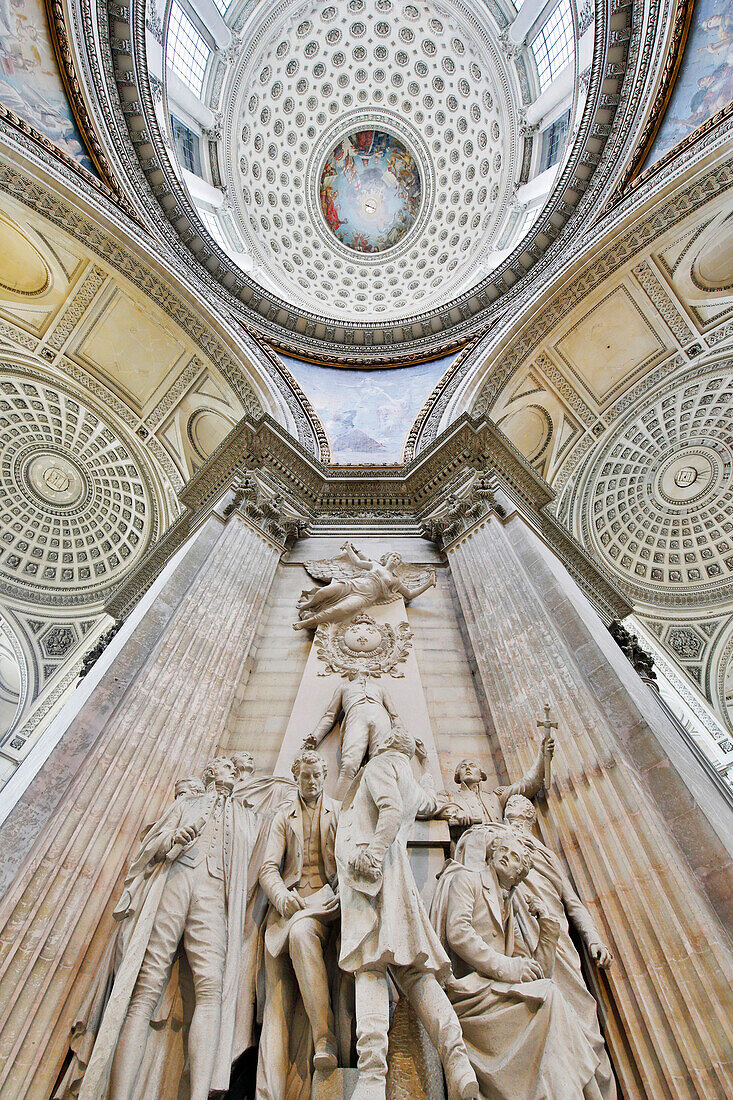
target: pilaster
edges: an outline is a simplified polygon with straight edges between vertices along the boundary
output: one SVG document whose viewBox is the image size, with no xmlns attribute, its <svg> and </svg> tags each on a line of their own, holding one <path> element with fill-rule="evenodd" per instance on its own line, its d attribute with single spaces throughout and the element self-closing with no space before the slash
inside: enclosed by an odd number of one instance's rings
<svg viewBox="0 0 733 1100">
<path fill-rule="evenodd" d="M 225 516 L 214 510 L 198 528 L 199 551 L 185 557 L 146 610 L 147 629 L 119 633 L 118 650 L 20 803 L 1 829 L 3 859 L 31 836 L 36 838 L 5 897 L 0 914 L 0 1097 L 4 1100 L 49 1096 L 68 1046 L 68 1033 L 112 931 L 111 902 L 141 831 L 171 801 L 174 778 L 200 768 L 221 743 L 233 696 L 284 546 L 235 507 Z"/>
</svg>

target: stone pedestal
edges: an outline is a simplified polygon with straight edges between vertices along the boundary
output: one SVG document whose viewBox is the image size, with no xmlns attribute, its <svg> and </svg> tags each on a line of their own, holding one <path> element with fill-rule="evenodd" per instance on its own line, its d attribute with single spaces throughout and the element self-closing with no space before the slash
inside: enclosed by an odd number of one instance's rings
<svg viewBox="0 0 733 1100">
<path fill-rule="evenodd" d="M 12 882 L 0 909 L 0 1095 L 3 1100 L 49 1097 L 69 1046 L 69 1033 L 113 931 L 112 907 L 120 892 L 121 878 L 142 829 L 172 800 L 174 780 L 189 769 L 196 772 L 219 747 L 232 700 L 282 549 L 236 512 L 226 520 L 215 513 L 203 522 L 189 555 L 185 553 L 132 629 L 117 635 L 114 660 L 105 655 L 89 677 L 97 682 L 81 709 L 70 717 L 62 738 L 0 831 L 0 868 Z"/>
<path fill-rule="evenodd" d="M 649 1097 L 708 1098 L 733 1095 L 733 1067 L 712 1054 L 722 1050 L 721 1033 L 730 1034 L 732 996 L 730 943 L 724 929 L 731 916 L 730 820 L 710 784 L 704 784 L 659 705 L 615 645 L 599 616 L 530 520 L 515 511 L 502 520 L 495 513 L 475 524 L 446 548 L 495 737 L 497 763 L 513 779 L 524 773 L 536 753 L 542 705 L 548 701 L 559 724 L 551 790 L 540 806 L 540 827 L 544 841 L 563 856 L 581 897 L 588 902 L 600 931 L 617 957 L 612 970 L 594 974 L 609 1048 L 626 1100 L 645 1100 Z"/>
</svg>

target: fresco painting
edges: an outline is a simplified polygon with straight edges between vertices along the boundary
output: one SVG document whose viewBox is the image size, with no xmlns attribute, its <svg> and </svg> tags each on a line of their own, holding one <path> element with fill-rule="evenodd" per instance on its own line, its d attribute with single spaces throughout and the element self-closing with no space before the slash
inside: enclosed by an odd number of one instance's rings
<svg viewBox="0 0 733 1100">
<path fill-rule="evenodd" d="M 411 153 L 395 136 L 378 130 L 361 130 L 341 139 L 329 154 L 322 171 L 320 183 L 320 202 L 324 217 L 333 234 L 347 247 L 362 253 L 381 252 L 396 245 L 415 223 L 421 203 L 422 189 L 419 170 Z"/>
<path fill-rule="evenodd" d="M 428 363 L 402 368 L 367 370 L 353 370 L 322 367 L 283 357 L 283 361 L 301 385 L 322 421 L 327 432 L 333 449 L 333 462 L 337 464 L 391 464 L 400 462 L 402 449 L 408 433 L 423 404 L 441 377 L 455 359 L 455 354 Z"/>
<path fill-rule="evenodd" d="M 44 6 L 41 0 L 0 0 L 0 100 L 12 111 L 91 171 L 95 170 L 74 120 L 57 65 Z"/>
<path fill-rule="evenodd" d="M 684 55 L 674 89 L 663 120 L 647 159 L 646 167 L 652 164 L 733 99 L 733 6 L 729 0 L 696 0 Z"/>
</svg>

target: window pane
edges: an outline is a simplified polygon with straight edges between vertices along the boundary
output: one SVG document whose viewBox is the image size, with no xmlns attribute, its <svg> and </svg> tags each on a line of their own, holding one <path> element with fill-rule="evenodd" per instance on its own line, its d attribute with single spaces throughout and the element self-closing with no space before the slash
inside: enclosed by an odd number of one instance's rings
<svg viewBox="0 0 733 1100">
<path fill-rule="evenodd" d="M 566 141 L 569 127 L 570 112 L 569 110 L 542 132 L 542 149 L 540 171 L 544 171 L 559 161 Z"/>
<path fill-rule="evenodd" d="M 210 51 L 204 40 L 178 4 L 174 3 L 171 8 L 168 31 L 167 52 L 167 63 L 196 95 L 200 95 L 203 87 L 203 82 Z"/>
<path fill-rule="evenodd" d="M 201 176 L 201 166 L 199 138 L 192 130 L 175 117 L 171 116 L 171 125 L 174 144 L 181 163 L 186 169 L 195 174 Z"/>
<path fill-rule="evenodd" d="M 537 68 L 541 92 L 545 89 L 565 66 L 573 59 L 574 53 L 573 27 L 570 0 L 561 0 L 531 45 Z"/>
</svg>

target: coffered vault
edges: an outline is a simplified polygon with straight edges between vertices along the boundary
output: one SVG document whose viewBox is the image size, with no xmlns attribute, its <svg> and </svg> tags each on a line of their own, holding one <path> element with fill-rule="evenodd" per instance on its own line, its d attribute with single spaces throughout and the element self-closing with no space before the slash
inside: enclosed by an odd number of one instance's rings
<svg viewBox="0 0 733 1100">
<path fill-rule="evenodd" d="M 420 460 L 463 414 L 493 422 L 556 494 L 550 510 L 621 589 L 684 717 L 723 772 L 733 763 L 733 672 L 730 393 L 731 316 L 730 113 L 723 108 L 639 175 L 675 79 L 691 11 L 686 3 L 394 0 L 267 3 L 182 0 L 97 6 L 76 0 L 52 5 L 53 27 L 74 108 L 99 171 L 93 176 L 4 107 L 1 116 L 0 247 L 7 260 L 0 276 L 0 467 L 6 504 L 0 515 L 0 703 L 7 716 L 2 776 L 12 774 L 75 683 L 82 657 L 111 624 L 104 612 L 132 575 L 154 575 L 165 531 L 184 537 L 180 495 L 238 424 L 268 415 L 312 462 L 358 462 L 354 477 L 371 479 L 375 459 L 393 467 Z M 361 211 L 362 245 L 343 232 L 344 202 Z M 369 235 L 384 202 L 392 203 L 393 222 Z M 362 369 L 372 368 L 365 405 Z"/>
</svg>

